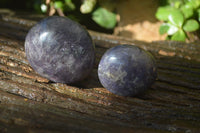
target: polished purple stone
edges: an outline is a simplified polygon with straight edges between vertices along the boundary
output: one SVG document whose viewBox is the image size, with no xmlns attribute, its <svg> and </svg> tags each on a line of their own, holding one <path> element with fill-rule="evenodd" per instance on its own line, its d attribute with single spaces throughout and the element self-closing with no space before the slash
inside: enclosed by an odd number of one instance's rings
<svg viewBox="0 0 200 133">
<path fill-rule="evenodd" d="M 26 37 L 25 44 L 25 50 L 27 58 L 33 69 L 42 76 L 47 78 L 52 81 L 56 82 L 65 83 L 75 83 L 83 79 L 88 76 L 93 68 L 94 61 L 95 57 L 94 46 L 91 38 L 87 31 L 83 27 L 77 23 L 65 17 L 53 16 L 52 17 L 48 17 L 42 20 L 37 24 L 31 28 Z"/>
<path fill-rule="evenodd" d="M 143 50 L 142 49 L 132 45 L 120 45 L 107 50 L 106 52 L 101 59 L 99 65 L 98 70 L 98 74 L 101 84 L 112 93 L 123 96 L 132 96 L 137 95 L 142 92 L 143 92 L 152 85 L 157 76 L 155 60 L 151 54 Z"/>
</svg>

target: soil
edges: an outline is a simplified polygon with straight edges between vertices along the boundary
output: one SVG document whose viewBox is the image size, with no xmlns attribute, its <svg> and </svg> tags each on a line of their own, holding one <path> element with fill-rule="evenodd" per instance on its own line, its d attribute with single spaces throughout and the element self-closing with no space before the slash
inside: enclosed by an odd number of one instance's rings
<svg viewBox="0 0 200 133">
<path fill-rule="evenodd" d="M 117 27 L 115 29 L 114 34 L 117 35 L 130 38 L 137 40 L 149 42 L 160 40 L 165 40 L 166 35 L 162 36 L 159 33 L 159 27 L 161 23 L 161 22 L 156 19 L 155 16 L 156 11 L 159 5 L 159 0 L 118 0 L 118 2 L 116 6 L 117 10 L 118 15 L 119 13 L 120 20 Z"/>
</svg>

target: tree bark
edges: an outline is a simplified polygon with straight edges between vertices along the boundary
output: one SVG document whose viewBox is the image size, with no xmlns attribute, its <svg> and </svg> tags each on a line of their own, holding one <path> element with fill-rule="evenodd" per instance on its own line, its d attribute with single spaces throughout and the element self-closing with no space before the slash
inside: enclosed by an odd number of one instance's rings
<svg viewBox="0 0 200 133">
<path fill-rule="evenodd" d="M 96 46 L 96 60 L 93 72 L 88 78 L 78 84 L 71 86 L 59 83 L 53 83 L 34 72 L 26 58 L 24 50 L 24 40 L 28 31 L 41 17 L 36 17 L 18 14 L 13 15 L 13 13 L 0 11 L 1 16 L 0 23 L 0 132 L 16 133 L 29 132 L 55 133 L 66 132 L 140 132 L 150 133 L 177 132 L 198 133 L 200 130 L 200 90 L 200 43 L 194 43 L 188 44 L 184 43 L 167 41 L 147 43 L 110 35 L 89 31 Z M 109 48 L 120 44 L 132 44 L 151 52 L 156 58 L 158 69 L 158 77 L 155 83 L 145 93 L 135 97 L 123 97 L 114 95 L 102 87 L 98 79 L 97 72 L 97 66 L 100 59 L 104 52 Z"/>
</svg>

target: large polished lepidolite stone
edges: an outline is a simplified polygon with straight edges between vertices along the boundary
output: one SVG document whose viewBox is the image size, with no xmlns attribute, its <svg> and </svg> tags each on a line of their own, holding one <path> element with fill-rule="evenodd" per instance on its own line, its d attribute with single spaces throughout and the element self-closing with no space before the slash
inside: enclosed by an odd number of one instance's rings
<svg viewBox="0 0 200 133">
<path fill-rule="evenodd" d="M 138 94 L 144 91 L 151 86 L 154 81 L 156 78 L 157 72 L 155 61 L 152 55 L 149 53 L 143 50 L 142 49 L 132 45 L 120 45 L 107 50 L 106 52 L 101 59 L 98 68 L 98 74 L 100 81 L 104 87 L 110 91 L 111 92 L 118 95 L 125 96 L 133 96 Z"/>
<path fill-rule="evenodd" d="M 56 82 L 65 83 L 75 83 L 83 79 L 88 76 L 93 68 L 94 61 L 95 57 L 94 46 L 91 38 L 87 31 L 83 27 L 77 23 L 65 17 L 53 16 L 52 17 L 48 17 L 42 20 L 37 24 L 31 28 L 26 37 L 25 42 L 25 50 L 27 58 L 33 69 L 42 76 L 47 78 L 52 81 Z"/>
</svg>

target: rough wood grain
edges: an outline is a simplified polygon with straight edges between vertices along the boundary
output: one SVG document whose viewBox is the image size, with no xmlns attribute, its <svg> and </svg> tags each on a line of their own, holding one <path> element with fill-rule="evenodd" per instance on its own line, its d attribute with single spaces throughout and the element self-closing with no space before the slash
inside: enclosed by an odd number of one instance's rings
<svg viewBox="0 0 200 133">
<path fill-rule="evenodd" d="M 93 72 L 90 77 L 76 85 L 71 86 L 64 84 L 50 82 L 33 71 L 25 56 L 24 47 L 24 39 L 29 28 L 38 20 L 42 17 L 27 16 L 27 14 L 15 14 L 11 11 L 3 12 L 0 11 L 1 15 L 0 24 L 0 132 L 18 133 L 27 132 L 55 133 L 66 132 L 119 132 L 158 133 L 170 132 L 187 133 L 198 133 L 200 130 L 200 44 L 187 44 L 175 42 L 156 42 L 150 43 L 140 42 L 124 38 L 89 31 L 96 45 L 96 62 Z M 149 51 L 156 57 L 158 68 L 158 78 L 154 85 L 145 93 L 136 97 L 122 97 L 112 94 L 102 87 L 98 80 L 97 73 L 97 65 L 103 53 L 109 48 L 123 43 L 136 45 Z"/>
</svg>

